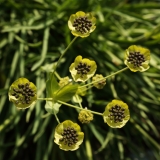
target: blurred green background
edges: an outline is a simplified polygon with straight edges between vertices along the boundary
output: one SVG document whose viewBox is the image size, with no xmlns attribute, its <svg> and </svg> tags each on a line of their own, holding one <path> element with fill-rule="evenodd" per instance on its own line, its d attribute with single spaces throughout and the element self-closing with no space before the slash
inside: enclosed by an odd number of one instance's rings
<svg viewBox="0 0 160 160">
<path fill-rule="evenodd" d="M 73 160 L 77 159 L 94 160 L 160 160 L 160 57 L 160 0 L 154 0 L 147 1 L 143 0 L 42 0 L 0 0 L 0 103 L 0 160 L 15 160 L 19 159 L 28 160 Z M 65 48 L 73 38 L 68 27 L 67 22 L 71 14 L 78 12 L 76 11 L 92 12 L 97 19 L 96 29 L 88 38 L 78 38 L 67 52 L 57 69 L 61 77 L 70 75 L 68 68 L 78 54 L 86 58 L 91 58 L 96 61 L 98 68 L 96 73 L 106 76 L 125 67 L 123 62 L 125 49 L 134 44 L 139 45 L 150 49 L 151 53 L 150 69 L 143 73 L 134 73 L 128 70 L 108 80 L 104 90 L 99 90 L 94 88 L 89 91 L 83 101 L 82 105 L 94 111 L 103 112 L 105 107 L 112 99 L 119 98 L 128 104 L 130 110 L 131 118 L 127 124 L 121 129 L 112 129 L 104 123 L 102 117 L 95 115 L 94 120 L 88 125 L 83 125 L 78 122 L 78 111 L 66 106 L 62 106 L 58 115 L 61 122 L 67 119 L 77 122 L 81 127 L 85 135 L 84 141 L 78 150 L 71 152 L 66 152 L 60 149 L 53 141 L 54 130 L 57 124 L 55 117 L 51 116 L 44 118 L 46 112 L 44 108 L 45 102 L 41 101 L 37 102 L 35 107 L 24 110 L 18 110 L 8 99 L 8 89 L 12 82 L 20 77 L 24 77 L 35 83 L 38 89 L 38 97 L 45 97 L 45 84 L 48 72 L 52 70 L 53 65 Z"/>
</svg>

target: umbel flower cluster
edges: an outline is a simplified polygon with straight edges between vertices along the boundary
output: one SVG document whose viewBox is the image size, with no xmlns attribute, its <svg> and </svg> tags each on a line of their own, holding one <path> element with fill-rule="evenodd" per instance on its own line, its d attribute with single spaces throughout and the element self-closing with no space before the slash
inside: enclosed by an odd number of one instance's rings
<svg viewBox="0 0 160 160">
<path fill-rule="evenodd" d="M 68 22 L 68 26 L 72 33 L 75 37 L 74 38 L 64 52 L 60 57 L 53 71 L 49 76 L 46 83 L 46 98 L 37 97 L 37 89 L 35 85 L 26 78 L 20 78 L 13 82 L 9 89 L 9 100 L 15 104 L 18 109 L 25 109 L 35 105 L 37 100 L 45 100 L 46 102 L 45 108 L 47 112 L 54 115 L 58 123 L 57 127 L 55 129 L 54 138 L 54 142 L 58 145 L 60 149 L 67 151 L 73 151 L 79 148 L 83 141 L 85 134 L 81 130 L 80 126 L 76 123 L 70 120 L 66 120 L 60 123 L 57 115 L 60 109 L 61 105 L 65 105 L 79 110 L 79 114 L 77 115 L 77 119 L 83 124 L 87 124 L 91 122 L 94 118 L 93 114 L 96 114 L 103 117 L 104 123 L 113 128 L 123 128 L 130 118 L 130 114 L 128 105 L 119 99 L 115 99 L 108 103 L 104 109 L 103 113 L 95 112 L 97 111 L 88 110 L 87 107 L 83 107 L 83 99 L 82 97 L 86 95 L 88 89 L 94 87 L 98 89 L 103 89 L 106 84 L 106 79 L 116 75 L 129 68 L 133 73 L 138 71 L 143 72 L 149 69 L 150 54 L 149 50 L 140 46 L 132 45 L 128 47 L 124 53 L 124 65 L 128 66 L 110 75 L 95 74 L 96 72 L 97 66 L 95 61 L 87 58 L 83 58 L 81 55 L 77 55 L 73 63 L 69 66 L 69 71 L 71 74 L 72 79 L 68 76 L 61 78 L 56 71 L 58 63 L 67 50 L 77 37 L 81 37 L 83 38 L 87 37 L 95 30 L 96 26 L 96 19 L 92 13 L 85 13 L 80 11 L 75 14 L 71 15 Z M 71 100 L 78 104 L 78 106 L 66 103 Z M 90 79 L 92 81 L 87 81 Z M 59 79 L 59 82 L 56 80 Z"/>
</svg>

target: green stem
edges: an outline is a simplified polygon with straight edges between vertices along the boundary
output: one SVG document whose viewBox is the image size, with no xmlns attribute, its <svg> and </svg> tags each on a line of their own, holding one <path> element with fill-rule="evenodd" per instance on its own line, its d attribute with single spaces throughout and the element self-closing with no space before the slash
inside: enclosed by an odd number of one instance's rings
<svg viewBox="0 0 160 160">
<path fill-rule="evenodd" d="M 81 110 L 86 110 L 86 109 L 81 108 L 70 104 L 59 100 L 56 101 L 67 106 Z M 102 116 L 104 114 L 90 110 L 87 110 L 88 111 L 94 114 L 96 114 Z"/>
<path fill-rule="evenodd" d="M 91 85 L 87 87 L 84 91 L 86 91 L 93 87 L 93 85 Z M 83 86 L 79 86 L 81 87 L 77 87 L 79 88 L 83 88 Z"/>
<path fill-rule="evenodd" d="M 57 66 L 58 66 L 61 59 L 64 55 L 66 52 L 70 47 L 76 39 L 78 37 L 74 37 L 74 38 L 69 44 L 62 54 L 61 55 L 57 62 L 56 66 L 55 66 L 54 71 L 55 73 Z"/>
<path fill-rule="evenodd" d="M 54 113 L 54 115 L 58 123 L 59 125 L 60 123 L 60 122 L 57 115 Z"/>
<path fill-rule="evenodd" d="M 37 100 L 43 100 L 50 101 L 54 99 L 52 98 L 37 98 Z M 58 123 L 60 124 L 60 122 L 56 114 L 54 112 L 54 115 Z M 42 117 L 45 118 L 50 115 L 50 113 L 45 115 Z"/>
<path fill-rule="evenodd" d="M 76 93 L 76 98 L 78 101 L 80 108 L 83 108 L 79 99 L 78 95 Z"/>
<path fill-rule="evenodd" d="M 55 75 L 58 79 L 59 80 L 61 80 L 61 78 L 57 72 L 55 71 L 54 73 Z"/>
<path fill-rule="evenodd" d="M 90 85 L 98 82 L 111 77 L 124 71 L 128 69 L 128 67 L 126 67 L 108 76 L 104 77 L 103 78 L 92 82 L 87 84 L 80 87 L 78 88 L 82 88 Z"/>
<path fill-rule="evenodd" d="M 86 109 L 81 108 L 70 104 L 59 100 L 56 101 L 67 106 L 81 110 L 86 110 Z M 48 101 L 46 100 L 50 101 L 54 99 L 52 98 L 37 98 L 37 100 L 45 100 Z M 94 114 L 101 115 L 101 116 L 104 114 L 90 110 L 87 110 L 88 111 L 89 111 Z"/>
<path fill-rule="evenodd" d="M 47 113 L 43 115 L 42 114 L 41 118 L 45 118 L 51 115 L 50 113 Z"/>
<path fill-rule="evenodd" d="M 43 100 L 50 101 L 54 99 L 52 98 L 37 98 L 37 100 Z"/>
</svg>

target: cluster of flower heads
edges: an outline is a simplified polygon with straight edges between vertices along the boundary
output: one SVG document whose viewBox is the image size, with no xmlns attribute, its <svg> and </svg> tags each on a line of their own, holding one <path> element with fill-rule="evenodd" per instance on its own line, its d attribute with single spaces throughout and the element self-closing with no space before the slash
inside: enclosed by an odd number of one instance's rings
<svg viewBox="0 0 160 160">
<path fill-rule="evenodd" d="M 76 123 L 69 120 L 67 120 L 57 125 L 54 135 L 54 142 L 59 145 L 60 149 L 67 151 L 69 150 L 73 151 L 79 148 L 79 145 L 83 142 L 84 134 L 81 130 L 80 126 Z M 106 84 L 106 79 L 100 74 L 96 74 L 94 77 L 97 67 L 96 62 L 87 58 L 83 58 L 79 54 L 69 68 L 72 77 L 75 82 L 85 82 L 92 77 L 92 85 L 98 89 L 102 89 Z M 35 85 L 26 78 L 20 78 L 14 82 L 10 87 L 9 92 L 9 100 L 13 102 L 17 108 L 24 109 L 34 105 L 37 99 L 37 90 Z M 121 128 L 126 124 L 130 117 L 129 109 L 127 104 L 120 100 L 115 99 L 110 102 L 106 107 L 104 112 L 102 115 L 105 123 L 107 123 L 110 127 L 115 128 Z M 150 54 L 149 50 L 139 46 L 133 45 L 126 49 L 124 63 L 131 71 L 135 72 L 139 71 L 141 72 L 145 71 L 149 68 Z M 80 11 L 75 14 L 71 15 L 68 22 L 68 26 L 74 36 L 78 36 L 83 38 L 89 36 L 91 32 L 95 31 L 96 18 L 90 13 L 85 13 Z M 80 111 L 78 118 L 81 123 L 90 123 L 93 119 L 93 115 L 90 111 L 85 108 Z M 63 94 L 61 89 L 57 90 L 61 93 L 61 95 L 69 93 L 63 87 L 67 86 L 72 86 L 72 82 L 69 77 L 65 77 L 60 80 L 59 84 L 58 84 L 60 88 L 63 88 L 64 92 Z M 85 96 L 87 88 L 85 87 L 78 87 L 77 91 L 76 91 L 75 95 L 80 96 Z M 57 86 L 54 88 L 58 88 Z M 70 88 L 66 88 L 69 90 Z"/>
</svg>

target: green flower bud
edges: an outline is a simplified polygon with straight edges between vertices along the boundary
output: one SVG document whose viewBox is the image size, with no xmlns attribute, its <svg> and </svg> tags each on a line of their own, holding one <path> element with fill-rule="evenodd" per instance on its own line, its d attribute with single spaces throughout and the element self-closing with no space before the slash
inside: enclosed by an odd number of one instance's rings
<svg viewBox="0 0 160 160">
<path fill-rule="evenodd" d="M 85 96 L 86 94 L 87 87 L 85 87 L 79 88 L 78 86 L 78 89 L 76 93 L 81 96 Z"/>
<path fill-rule="evenodd" d="M 65 77 L 60 79 L 59 83 L 58 83 L 60 87 L 62 87 L 68 84 L 72 84 L 68 76 Z"/>
<path fill-rule="evenodd" d="M 89 122 L 93 120 L 93 114 L 89 111 L 85 110 L 81 110 L 79 113 L 79 114 L 78 118 L 81 123 L 91 123 Z"/>
<path fill-rule="evenodd" d="M 92 83 L 94 84 L 92 85 L 98 89 L 102 89 L 106 84 L 106 80 L 104 79 L 105 80 L 100 80 L 101 79 L 104 77 L 100 74 L 96 74 L 92 79 L 92 82 L 97 81 L 99 82 Z M 98 81 L 99 79 L 100 81 Z"/>
</svg>

